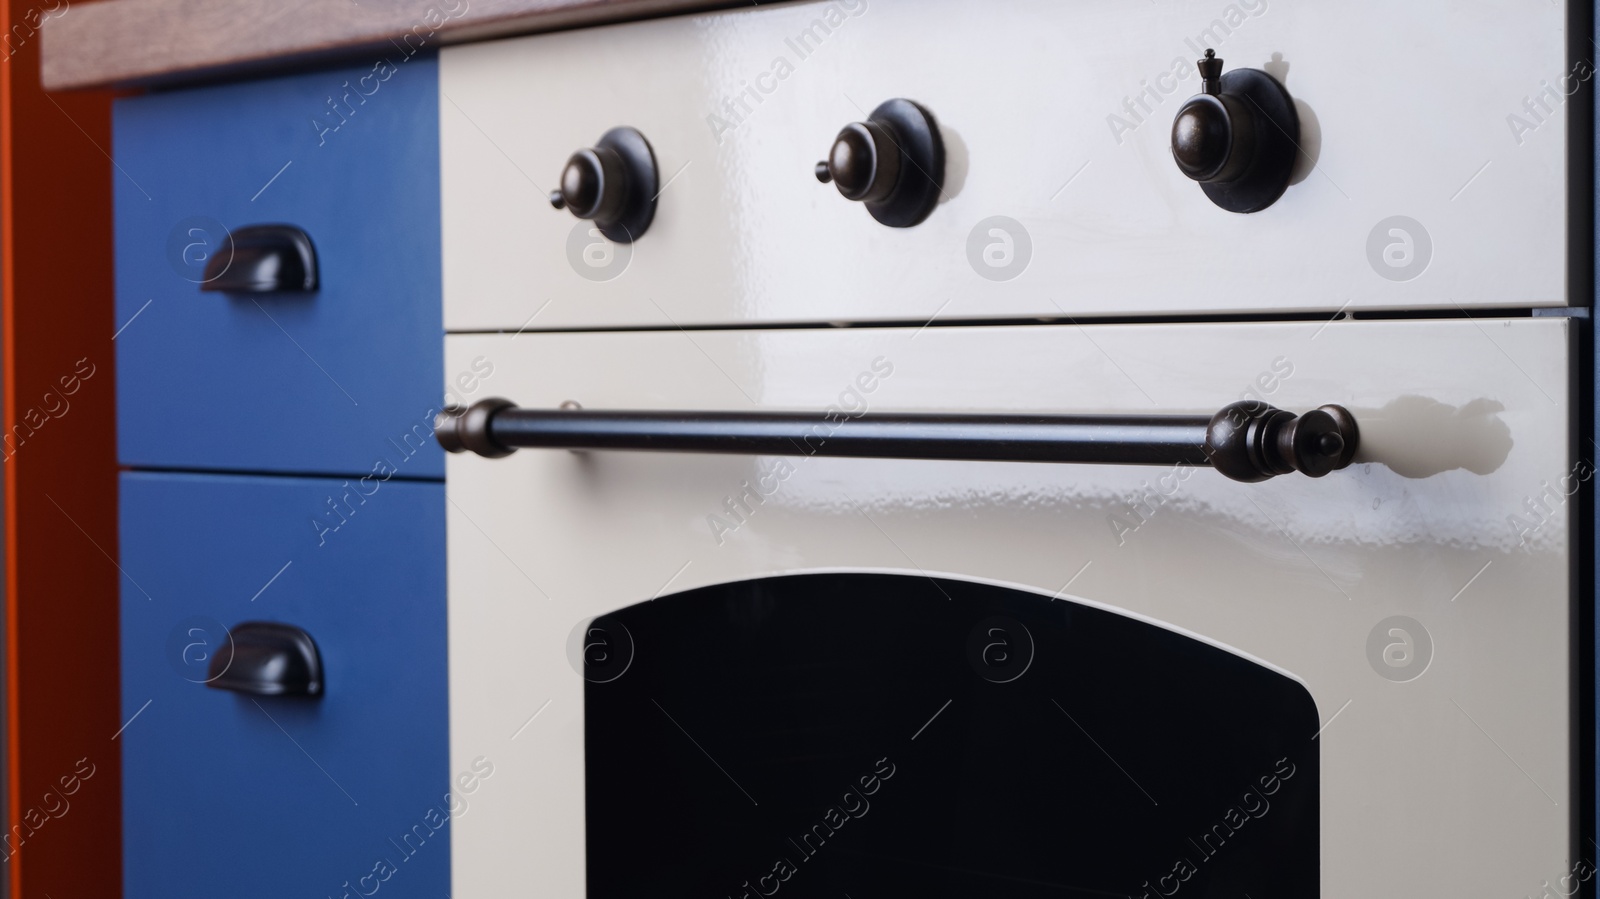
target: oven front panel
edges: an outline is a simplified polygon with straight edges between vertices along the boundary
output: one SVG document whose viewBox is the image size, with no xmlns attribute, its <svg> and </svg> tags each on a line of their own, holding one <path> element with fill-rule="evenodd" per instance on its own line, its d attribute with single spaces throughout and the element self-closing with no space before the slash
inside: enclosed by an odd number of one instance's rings
<svg viewBox="0 0 1600 899">
<path fill-rule="evenodd" d="M 1567 302 L 1567 100 L 1594 73 L 1567 60 L 1567 3 L 1349 0 L 1205 0 L 1033 2 L 826 0 L 685 16 L 445 48 L 440 61 L 444 321 L 451 331 L 562 327 L 952 319 L 1396 308 L 1559 306 Z M 1219 210 L 1174 164 L 1170 138 L 1177 109 L 1201 88 L 1194 63 L 1208 47 L 1234 68 L 1267 70 L 1293 95 L 1301 125 L 1293 183 L 1272 207 L 1247 216 Z M 921 103 L 939 123 L 947 153 L 944 191 L 934 212 L 916 228 L 887 228 L 812 173 L 840 129 L 897 96 Z M 650 230 L 631 245 L 610 245 L 547 200 L 569 155 L 618 125 L 640 129 L 653 147 L 662 186 Z"/>
<path fill-rule="evenodd" d="M 1302 688 L 1316 707 L 1300 727 L 1317 758 L 1321 895 L 1523 895 L 1570 873 L 1576 812 L 1573 773 L 1573 629 L 1567 496 L 1593 473 L 1570 452 L 1570 326 L 1561 318 L 1495 320 L 542 334 L 447 337 L 447 372 L 476 371 L 482 390 L 535 408 L 575 401 L 590 409 L 812 410 L 828 434 L 864 411 L 1211 412 L 1242 396 L 1298 412 L 1331 402 L 1349 407 L 1362 428 L 1357 464 L 1318 480 L 1293 474 L 1255 485 L 1229 481 L 1211 469 L 531 451 L 496 460 L 453 455 L 448 462 L 452 771 L 495 766 L 452 838 L 455 891 L 466 896 L 538 887 L 542 895 L 584 897 L 588 862 L 626 859 L 628 845 L 588 846 L 586 834 L 626 831 L 627 796 L 593 791 L 604 771 L 586 769 L 586 701 L 608 686 L 637 696 L 635 744 L 587 750 L 611 769 L 632 752 L 646 769 L 723 806 L 719 827 L 778 842 L 796 835 L 761 812 L 764 795 L 776 807 L 804 780 L 763 764 L 747 722 L 707 701 L 741 688 L 688 676 L 697 670 L 734 681 L 760 678 L 730 646 L 723 673 L 701 643 L 638 627 L 637 668 L 583 678 L 585 650 L 600 669 L 619 639 L 590 640 L 594 616 L 655 614 L 744 581 L 779 591 L 777 577 L 885 575 L 1032 595 L 1022 609 L 1078 608 L 1123 617 L 1218 649 Z M 1234 788 L 1221 779 L 1137 771 L 1149 751 L 1117 747 L 1148 730 L 1156 705 L 1129 699 L 1119 721 L 1076 718 L 1114 764 L 1094 776 L 1142 783 L 1163 806 Z M 894 744 L 865 752 L 862 777 L 882 758 L 914 762 L 941 725 L 966 728 L 980 708 L 916 694 L 868 730 Z M 891 787 L 917 784 L 906 805 L 931 817 L 961 809 L 960 780 L 903 764 L 872 806 L 890 820 Z M 733 897 L 771 870 L 736 867 L 712 845 L 688 864 Z M 1096 674 L 1112 692 L 1143 676 L 1151 662 L 1132 651 L 1107 653 Z M 628 741 L 627 714 L 597 704 L 607 736 Z M 1063 638 L 1043 627 L 1039 676 L 1069 661 L 1050 656 Z M 850 627 L 832 596 L 806 625 Z M 1048 826 L 1096 832 L 1061 795 L 1062 819 Z M 1168 868 L 1113 887 L 1135 897 L 1174 870 Z M 644 679 L 681 649 L 684 668 Z M 808 868 L 783 883 L 795 896 L 806 893 Z M 803 616 L 803 597 L 789 591 L 785 613 Z M 797 690 L 771 703 L 814 704 Z M 1063 766 L 1088 757 L 1063 744 Z M 1048 798 L 1060 785 L 1028 781 Z M 907 636 L 932 626 L 907 620 Z"/>
</svg>

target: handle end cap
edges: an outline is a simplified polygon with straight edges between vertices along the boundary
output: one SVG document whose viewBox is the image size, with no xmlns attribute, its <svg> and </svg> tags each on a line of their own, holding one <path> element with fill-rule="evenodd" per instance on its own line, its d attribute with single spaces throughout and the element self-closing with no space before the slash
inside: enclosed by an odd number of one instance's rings
<svg viewBox="0 0 1600 899">
<path fill-rule="evenodd" d="M 515 407 L 515 402 L 502 398 L 485 398 L 463 409 L 459 407 L 447 408 L 436 416 L 434 427 L 435 438 L 443 449 L 451 453 L 473 452 L 486 458 L 500 458 L 511 454 L 513 450 L 494 441 L 490 433 L 491 418 L 500 410 Z"/>
</svg>

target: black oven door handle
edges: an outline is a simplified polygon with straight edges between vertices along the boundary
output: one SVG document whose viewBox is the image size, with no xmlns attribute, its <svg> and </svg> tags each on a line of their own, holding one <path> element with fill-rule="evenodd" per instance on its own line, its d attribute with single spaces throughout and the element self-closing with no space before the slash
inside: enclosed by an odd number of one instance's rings
<svg viewBox="0 0 1600 899">
<path fill-rule="evenodd" d="M 1259 402 L 1237 402 L 1212 415 L 1054 415 L 905 413 L 625 411 L 524 409 L 497 397 L 442 412 L 435 421 L 435 437 L 446 451 L 498 458 L 521 448 L 539 448 L 913 459 L 1154 465 L 1210 465 L 1231 479 L 1252 483 L 1295 471 L 1316 478 L 1349 465 L 1358 447 L 1358 428 L 1352 415 L 1341 406 L 1327 405 L 1299 416 Z"/>
</svg>

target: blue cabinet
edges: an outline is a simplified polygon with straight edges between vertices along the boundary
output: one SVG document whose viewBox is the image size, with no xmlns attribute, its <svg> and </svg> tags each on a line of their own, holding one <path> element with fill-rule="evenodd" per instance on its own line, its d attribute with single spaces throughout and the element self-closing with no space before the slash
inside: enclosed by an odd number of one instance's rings
<svg viewBox="0 0 1600 899">
<path fill-rule="evenodd" d="M 125 894 L 130 899 L 217 893 L 236 897 L 339 896 L 439 897 L 449 892 L 450 819 L 466 808 L 449 795 L 443 458 L 430 433 L 442 386 L 437 62 L 396 49 L 376 64 L 118 100 L 114 118 L 118 424 L 121 483 L 121 675 Z M 311 635 L 322 663 L 322 696 L 270 696 L 220 690 L 213 661 L 228 658 L 245 621 L 295 625 Z M 235 232 L 265 223 L 293 225 L 308 234 L 316 256 L 317 288 L 307 292 L 233 293 L 207 290 Z"/>
<path fill-rule="evenodd" d="M 129 472 L 122 476 L 121 697 L 125 727 L 118 737 L 124 758 L 124 858 L 126 899 L 205 895 L 258 899 L 369 894 L 381 885 L 384 897 L 443 897 L 449 892 L 450 816 L 465 813 L 470 795 L 450 799 L 447 723 L 444 488 L 443 483 Z M 226 657 L 229 631 L 246 621 L 282 622 L 303 628 L 315 640 L 325 670 L 325 693 L 318 698 L 254 696 L 207 687 L 213 656 Z M 344 511 L 344 524 L 333 532 L 312 522 L 326 520 L 331 504 Z"/>
<path fill-rule="evenodd" d="M 430 418 L 441 402 L 442 339 L 437 62 L 420 54 L 409 58 L 396 48 L 369 65 L 124 99 L 116 104 L 114 125 L 116 280 L 119 457 L 132 467 L 299 473 L 365 472 L 392 464 L 403 477 L 442 477 L 442 454 L 429 435 Z M 209 258 L 225 251 L 230 231 L 259 224 L 290 224 L 306 231 L 314 246 L 321 285 L 310 293 L 225 293 L 201 291 Z"/>
</svg>

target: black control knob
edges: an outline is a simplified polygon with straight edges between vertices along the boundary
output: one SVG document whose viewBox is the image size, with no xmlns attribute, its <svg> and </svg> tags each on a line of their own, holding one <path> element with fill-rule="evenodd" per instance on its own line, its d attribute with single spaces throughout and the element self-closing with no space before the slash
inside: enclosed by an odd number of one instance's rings
<svg viewBox="0 0 1600 899">
<path fill-rule="evenodd" d="M 653 219 L 659 180 L 653 152 L 647 140 L 634 128 L 620 127 L 610 130 L 591 148 L 580 149 L 569 158 L 560 176 L 560 189 L 550 192 L 550 202 L 555 209 L 568 209 L 580 219 L 591 219 L 606 238 L 619 243 L 628 243 L 642 235 Z"/>
<path fill-rule="evenodd" d="M 843 198 L 864 203 L 875 220 L 892 227 L 910 227 L 926 219 L 937 203 L 942 190 L 945 162 L 943 142 L 932 114 L 911 100 L 893 99 L 876 108 L 866 122 L 850 123 L 838 133 L 826 159 L 815 165 L 815 176 L 823 183 L 833 183 Z"/>
<path fill-rule="evenodd" d="M 550 194 L 551 204 L 557 209 L 568 208 L 579 218 L 609 221 L 615 220 L 624 206 L 630 192 L 626 171 L 620 156 L 614 151 L 604 147 L 580 149 L 570 157 L 561 175 L 560 188 Z"/>
<path fill-rule="evenodd" d="M 818 165 L 817 175 L 825 184 L 830 180 L 847 200 L 879 203 L 891 195 L 900 178 L 901 158 L 898 144 L 882 123 L 851 123 L 840 131 L 830 151 L 827 161 Z"/>
<path fill-rule="evenodd" d="M 1202 92 L 1184 103 L 1175 118 L 1172 130 L 1172 152 L 1181 171 L 1191 179 L 1201 182 L 1233 182 L 1248 170 L 1255 157 L 1256 117 L 1241 98 L 1223 94 L 1221 90 L 1222 60 L 1215 58 L 1214 50 L 1207 50 L 1206 57 L 1197 63 L 1202 77 Z"/>
<path fill-rule="evenodd" d="M 1202 80 L 1202 91 L 1182 104 L 1172 125 L 1171 148 L 1177 167 L 1187 177 L 1198 182 L 1214 203 L 1230 211 L 1246 213 L 1262 210 L 1277 200 L 1287 187 L 1298 147 L 1299 121 L 1293 102 L 1282 85 L 1263 70 L 1238 69 L 1223 75 L 1223 62 L 1209 49 L 1197 64 Z"/>
</svg>

